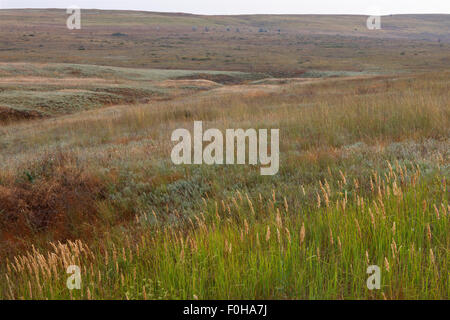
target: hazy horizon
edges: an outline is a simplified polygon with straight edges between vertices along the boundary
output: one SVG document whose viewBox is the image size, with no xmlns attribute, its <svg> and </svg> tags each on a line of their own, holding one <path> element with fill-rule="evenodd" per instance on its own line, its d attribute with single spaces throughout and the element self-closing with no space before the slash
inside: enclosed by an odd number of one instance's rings
<svg viewBox="0 0 450 320">
<path fill-rule="evenodd" d="M 123 11 L 146 12 L 150 13 L 173 14 L 181 14 L 205 16 L 228 16 L 263 15 L 296 16 L 315 16 L 313 15 L 322 16 L 346 16 L 344 15 L 353 16 L 366 16 L 370 14 L 366 13 L 232 13 L 224 14 L 216 13 L 218 14 L 210 13 L 197 13 L 181 11 L 161 11 L 138 9 L 111 9 L 97 8 L 93 7 L 91 8 L 87 8 L 81 7 L 82 10 L 88 10 L 111 11 Z M 402 15 L 450 15 L 450 13 L 446 13 L 432 12 L 428 13 L 412 12 L 407 12 L 403 13 L 391 13 L 393 14 L 383 13 L 379 16 Z M 57 7 L 50 7 L 42 8 L 38 7 L 18 8 L 1 8 L 0 6 L 0 10 L 64 10 L 67 8 Z"/>
</svg>

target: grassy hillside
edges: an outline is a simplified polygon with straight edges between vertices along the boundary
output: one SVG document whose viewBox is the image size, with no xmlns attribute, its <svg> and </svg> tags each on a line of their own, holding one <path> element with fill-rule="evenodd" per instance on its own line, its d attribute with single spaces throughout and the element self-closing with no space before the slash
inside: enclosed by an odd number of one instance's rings
<svg viewBox="0 0 450 320">
<path fill-rule="evenodd" d="M 67 15 L 64 10 L 0 10 L 0 60 L 22 62 L 51 62 L 171 69 L 220 70 L 272 73 L 276 75 L 292 76 L 309 69 L 384 72 L 437 69 L 449 66 L 450 22 L 448 15 L 396 15 L 382 17 L 382 29 L 377 31 L 366 30 L 366 16 L 263 15 L 249 16 L 202 16 L 182 14 L 166 14 L 146 12 L 103 11 L 91 10 L 82 11 L 82 29 L 70 31 L 66 28 Z"/>
<path fill-rule="evenodd" d="M 238 83 L 262 78 L 265 74 L 252 74 L 240 72 L 199 71 L 144 69 L 139 69 L 86 65 L 64 64 L 1 63 L 0 68 L 0 123 L 4 124 L 9 122 L 64 115 L 106 106 L 154 101 L 168 100 L 178 96 L 184 96 L 218 87 L 225 83 Z"/>
<path fill-rule="evenodd" d="M 448 230 L 449 98 L 448 72 L 402 76 L 355 77 L 275 84 L 243 85 L 217 88 L 191 97 L 134 106 L 120 106 L 81 113 L 57 119 L 10 125 L 0 129 L 0 191 L 2 272 L 6 278 L 0 286 L 0 295 L 6 298 L 110 298 L 114 299 L 193 298 L 329 298 L 333 299 L 366 298 L 393 299 L 448 298 L 448 249 L 450 242 Z M 204 120 L 205 126 L 222 129 L 258 127 L 281 128 L 280 173 L 272 177 L 263 177 L 256 166 L 174 166 L 170 160 L 170 134 L 176 128 L 192 128 L 193 120 Z M 82 266 L 83 290 L 71 292 L 65 289 L 65 267 L 73 262 Z M 370 292 L 365 287 L 367 265 L 382 266 L 382 291 Z"/>
</svg>

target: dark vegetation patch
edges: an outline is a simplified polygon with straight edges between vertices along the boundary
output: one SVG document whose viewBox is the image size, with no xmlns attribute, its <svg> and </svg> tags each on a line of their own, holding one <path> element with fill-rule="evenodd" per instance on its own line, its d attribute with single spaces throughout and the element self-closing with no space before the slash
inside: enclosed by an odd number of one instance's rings
<svg viewBox="0 0 450 320">
<path fill-rule="evenodd" d="M 76 239 L 81 236 L 88 237 L 96 220 L 96 202 L 104 198 L 106 193 L 105 184 L 97 177 L 89 173 L 77 164 L 77 160 L 65 153 L 59 153 L 53 156 L 49 156 L 37 164 L 23 171 L 13 184 L 0 185 L 0 234 L 1 244 L 0 251 L 13 252 L 21 248 L 22 240 L 44 233 L 49 235 L 54 240 Z"/>
<path fill-rule="evenodd" d="M 262 79 L 268 76 L 264 74 L 246 74 L 241 76 L 237 76 L 224 74 L 215 74 L 201 73 L 197 73 L 191 75 L 178 77 L 174 80 L 207 80 L 215 82 L 221 84 L 225 85 L 236 84 L 241 84 L 247 82 L 251 80 L 255 80 Z"/>
<path fill-rule="evenodd" d="M 141 88 L 123 87 L 113 87 L 109 88 L 98 88 L 94 91 L 101 93 L 101 92 L 115 95 L 121 97 L 121 103 L 131 103 L 144 102 L 152 100 L 163 100 L 168 97 L 166 93 L 162 90 Z"/>
<path fill-rule="evenodd" d="M 28 120 L 40 118 L 42 118 L 45 116 L 43 114 L 35 110 L 19 110 L 12 108 L 4 106 L 0 106 L 0 123 L 4 123 L 3 124 L 16 121 L 24 120 Z"/>
<path fill-rule="evenodd" d="M 112 36 L 117 37 L 123 37 L 127 36 L 127 34 L 119 32 L 115 32 L 117 33 L 113 33 Z"/>
<path fill-rule="evenodd" d="M 271 75 L 274 77 L 279 78 L 295 78 L 304 76 L 304 75 L 306 72 L 306 70 L 286 70 L 284 71 L 271 71 L 270 74 Z"/>
</svg>

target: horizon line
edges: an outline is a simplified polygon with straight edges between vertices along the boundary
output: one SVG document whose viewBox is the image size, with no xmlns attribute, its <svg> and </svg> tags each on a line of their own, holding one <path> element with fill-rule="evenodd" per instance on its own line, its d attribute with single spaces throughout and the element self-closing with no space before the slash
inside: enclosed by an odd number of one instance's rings
<svg viewBox="0 0 450 320">
<path fill-rule="evenodd" d="M 115 9 L 93 8 L 84 8 L 80 7 L 81 10 L 87 10 L 110 11 L 121 11 L 125 12 L 127 11 L 140 12 L 162 14 L 180 14 L 200 16 L 250 16 L 248 15 L 257 16 L 271 15 L 288 16 L 305 16 L 309 15 L 326 16 L 334 15 L 337 16 L 370 16 L 370 14 L 364 13 L 244 13 L 222 14 L 217 14 L 197 13 L 177 11 L 152 11 L 141 9 Z M 27 7 L 25 8 L 22 7 L 18 8 L 0 8 L 0 10 L 65 10 L 69 7 L 54 7 L 50 8 L 40 7 Z M 449 15 L 450 13 L 429 13 L 417 12 L 415 13 L 392 13 L 380 14 L 381 17 L 386 16 L 413 15 Z"/>
</svg>

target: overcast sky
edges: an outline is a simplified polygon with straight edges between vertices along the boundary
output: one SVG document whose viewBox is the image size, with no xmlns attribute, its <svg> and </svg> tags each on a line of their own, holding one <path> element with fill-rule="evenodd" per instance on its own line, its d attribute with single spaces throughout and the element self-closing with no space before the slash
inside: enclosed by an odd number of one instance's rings
<svg viewBox="0 0 450 320">
<path fill-rule="evenodd" d="M 83 8 L 114 9 L 123 9 L 168 12 L 182 12 L 204 14 L 246 14 L 250 13 L 259 14 L 263 13 L 306 14 L 373 14 L 377 11 L 381 14 L 420 13 L 450 13 L 450 0 L 351 0 L 252 0 L 163 0 L 159 1 L 151 0 L 0 0 L 0 8 L 66 8 L 73 5 Z"/>
</svg>

